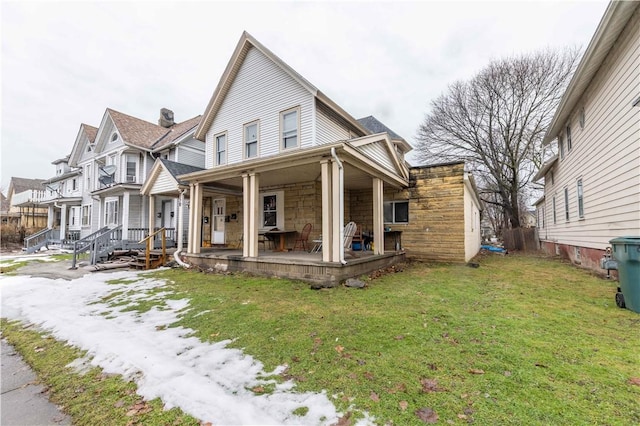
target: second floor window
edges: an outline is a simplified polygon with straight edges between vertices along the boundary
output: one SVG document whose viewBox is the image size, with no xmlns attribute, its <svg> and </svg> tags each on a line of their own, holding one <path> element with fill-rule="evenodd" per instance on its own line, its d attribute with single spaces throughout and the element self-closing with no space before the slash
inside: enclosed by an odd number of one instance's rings
<svg viewBox="0 0 640 426">
<path fill-rule="evenodd" d="M 92 190 L 91 185 L 91 165 L 86 165 L 85 170 L 86 191 L 90 191 Z"/>
<path fill-rule="evenodd" d="M 564 159 L 564 141 L 563 136 L 560 136 L 558 140 L 559 150 L 561 160 L 562 159 Z"/>
<path fill-rule="evenodd" d="M 572 146 L 571 126 L 567 125 L 566 130 L 567 146 L 567 150 L 571 152 Z"/>
<path fill-rule="evenodd" d="M 580 178 L 577 182 L 577 188 L 578 208 L 578 214 L 579 218 L 583 218 L 584 216 L 583 194 L 583 188 L 582 181 Z"/>
<path fill-rule="evenodd" d="M 258 153 L 258 122 L 248 124 L 244 126 L 245 139 L 245 158 L 252 158 L 257 157 Z"/>
<path fill-rule="evenodd" d="M 131 183 L 135 183 L 137 180 L 137 162 L 135 157 L 130 155 L 128 157 L 127 155 L 126 170 L 126 182 Z"/>
<path fill-rule="evenodd" d="M 222 134 L 215 137 L 216 142 L 216 150 L 215 165 L 222 165 L 226 163 L 226 134 Z"/>
<path fill-rule="evenodd" d="M 298 146 L 298 109 L 294 109 L 282 113 L 281 123 L 282 135 L 282 149 L 294 148 Z"/>
<path fill-rule="evenodd" d="M 570 217 L 569 208 L 569 199 L 568 188 L 565 187 L 564 189 L 564 193 L 565 211 L 565 220 L 568 221 L 569 221 Z"/>
</svg>

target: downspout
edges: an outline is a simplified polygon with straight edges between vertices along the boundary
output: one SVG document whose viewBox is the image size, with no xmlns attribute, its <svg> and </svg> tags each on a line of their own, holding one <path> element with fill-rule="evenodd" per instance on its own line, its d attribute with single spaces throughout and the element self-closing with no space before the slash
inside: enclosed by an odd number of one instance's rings
<svg viewBox="0 0 640 426">
<path fill-rule="evenodd" d="M 331 147 L 331 154 L 333 158 L 338 166 L 339 172 L 339 219 L 340 235 L 340 239 L 339 260 L 342 265 L 346 264 L 344 253 L 344 188 L 343 167 L 342 163 L 336 153 L 335 147 Z"/>
<path fill-rule="evenodd" d="M 178 205 L 178 227 L 177 244 L 177 248 L 174 254 L 174 259 L 181 267 L 186 268 L 190 268 L 190 265 L 184 262 L 180 258 L 180 254 L 183 249 L 183 230 L 184 222 L 183 218 L 184 210 L 183 208 L 184 204 L 184 195 L 186 191 L 185 189 L 179 189 L 180 195 Z"/>
</svg>

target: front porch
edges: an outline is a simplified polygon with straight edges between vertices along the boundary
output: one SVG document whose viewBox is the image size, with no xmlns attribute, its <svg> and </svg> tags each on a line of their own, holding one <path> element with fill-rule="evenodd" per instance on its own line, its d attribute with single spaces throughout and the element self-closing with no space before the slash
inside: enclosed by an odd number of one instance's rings
<svg viewBox="0 0 640 426">
<path fill-rule="evenodd" d="M 346 264 L 323 261 L 322 253 L 310 253 L 303 251 L 291 251 L 281 252 L 266 250 L 259 253 L 258 257 L 244 257 L 242 248 L 214 248 L 202 248 L 201 253 L 189 253 L 184 255 L 185 261 L 204 270 L 211 270 L 219 272 L 243 272 L 263 276 L 286 278 L 308 282 L 313 286 L 324 287 L 333 287 L 338 285 L 346 279 L 368 274 L 374 271 L 405 261 L 405 251 L 392 251 L 381 254 L 376 254 L 372 251 L 355 251 L 355 257 L 351 254 L 346 254 Z"/>
</svg>

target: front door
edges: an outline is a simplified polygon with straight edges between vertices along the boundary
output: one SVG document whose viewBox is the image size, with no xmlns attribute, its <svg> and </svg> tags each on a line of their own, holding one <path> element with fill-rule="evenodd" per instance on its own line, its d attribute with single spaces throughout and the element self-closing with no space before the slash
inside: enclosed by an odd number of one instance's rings
<svg viewBox="0 0 640 426">
<path fill-rule="evenodd" d="M 212 236 L 213 244 L 225 244 L 225 199 L 214 199 L 213 202 L 213 234 Z"/>
</svg>

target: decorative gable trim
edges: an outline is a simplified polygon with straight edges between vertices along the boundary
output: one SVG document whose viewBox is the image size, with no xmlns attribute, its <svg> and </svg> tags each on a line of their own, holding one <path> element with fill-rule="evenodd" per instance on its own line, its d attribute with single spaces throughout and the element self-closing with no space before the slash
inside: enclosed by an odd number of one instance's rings
<svg viewBox="0 0 640 426">
<path fill-rule="evenodd" d="M 377 134 L 371 135 L 349 140 L 348 144 L 355 148 L 364 155 L 370 157 L 372 156 L 366 153 L 364 147 L 375 144 L 382 145 L 387 155 L 390 162 L 394 167 L 393 171 L 408 179 L 409 175 L 409 171 L 402 161 L 398 157 L 392 141 L 387 133 L 379 133 Z"/>
<path fill-rule="evenodd" d="M 95 149 L 95 142 L 98 128 L 82 123 L 80 127 L 70 155 L 68 164 L 72 167 L 77 167 L 77 163 L 82 157 L 83 152 L 86 148 L 87 144 L 93 144 Z"/>
</svg>

